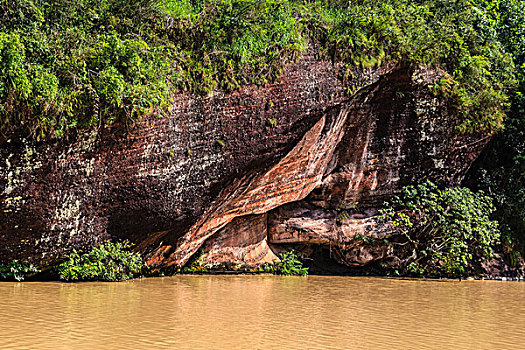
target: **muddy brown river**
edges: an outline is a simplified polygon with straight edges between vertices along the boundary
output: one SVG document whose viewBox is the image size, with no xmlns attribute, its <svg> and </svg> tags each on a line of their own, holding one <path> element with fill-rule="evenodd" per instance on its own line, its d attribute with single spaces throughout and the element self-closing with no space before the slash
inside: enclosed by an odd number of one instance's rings
<svg viewBox="0 0 525 350">
<path fill-rule="evenodd" d="M 116 283 L 85 283 L 69 284 L 53 282 L 0 283 L 0 349 L 280 349 L 525 349 L 525 282 L 403 280 L 399 279 L 310 276 L 306 278 L 267 276 L 176 276 L 167 278 L 155 278 Z"/>
</svg>

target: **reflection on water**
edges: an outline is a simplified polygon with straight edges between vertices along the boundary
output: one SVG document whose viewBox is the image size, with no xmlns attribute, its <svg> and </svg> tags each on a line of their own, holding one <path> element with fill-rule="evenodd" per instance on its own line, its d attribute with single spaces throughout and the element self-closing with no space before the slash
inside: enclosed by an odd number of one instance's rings
<svg viewBox="0 0 525 350">
<path fill-rule="evenodd" d="M 267 276 L 177 276 L 168 278 L 147 279 L 117 283 L 0 283 L 0 349 L 290 349 L 525 349 L 525 283 L 478 281 L 435 281 L 311 276 L 307 278 Z"/>
</svg>

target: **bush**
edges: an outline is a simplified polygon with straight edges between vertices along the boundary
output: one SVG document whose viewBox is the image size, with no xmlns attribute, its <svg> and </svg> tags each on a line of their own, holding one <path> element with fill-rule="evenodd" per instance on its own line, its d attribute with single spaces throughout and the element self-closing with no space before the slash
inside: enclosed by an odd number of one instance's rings
<svg viewBox="0 0 525 350">
<path fill-rule="evenodd" d="M 306 276 L 308 273 L 308 268 L 303 267 L 301 263 L 293 250 L 288 252 L 282 253 L 280 255 L 280 261 L 276 261 L 274 264 L 273 271 L 274 274 L 283 275 L 291 275 Z"/>
<path fill-rule="evenodd" d="M 203 259 L 204 253 L 200 251 L 193 256 L 186 266 L 179 270 L 180 273 L 185 274 L 203 274 L 212 273 L 215 271 L 223 272 L 224 271 L 234 271 L 238 273 L 270 273 L 278 275 L 297 275 L 304 276 L 308 274 L 308 268 L 304 268 L 293 251 L 282 253 L 280 255 L 280 261 L 275 261 L 272 263 L 266 263 L 256 268 L 248 267 L 242 263 L 236 265 L 224 264 L 203 264 Z"/>
<path fill-rule="evenodd" d="M 184 274 L 202 273 L 206 273 L 210 272 L 208 268 L 207 267 L 203 265 L 203 263 L 202 259 L 204 254 L 202 250 L 199 250 L 190 260 L 188 264 L 181 269 L 180 272 Z"/>
<path fill-rule="evenodd" d="M 493 248 L 498 243 L 500 235 L 497 222 L 489 219 L 494 210 L 491 198 L 487 196 L 482 192 L 473 192 L 467 188 L 453 188 L 441 190 L 430 181 L 417 186 L 408 186 L 404 188 L 401 195 L 393 199 L 383 214 L 386 221 L 399 229 L 413 247 L 413 255 L 404 262 L 407 273 L 421 274 L 439 277 L 454 277 L 461 276 L 475 272 L 475 265 L 480 258 L 490 258 L 493 254 Z"/>
<path fill-rule="evenodd" d="M 293 61 L 311 45 L 318 48 L 322 57 L 339 63 L 341 80 L 348 81 L 358 76 L 360 70 L 381 66 L 384 62 L 432 65 L 445 71 L 442 83 L 435 89 L 449 99 L 462 118 L 459 126 L 462 131 L 499 129 L 507 103 L 506 89 L 514 82 L 512 59 L 501 46 L 495 27 L 499 16 L 498 7 L 486 5 L 486 1 L 450 0 L 362 0 L 358 1 L 324 0 L 79 0 L 11 0 L 0 2 L 0 128 L 27 128 L 35 137 L 60 136 L 69 128 L 96 126 L 117 122 L 130 123 L 147 114 L 161 115 L 167 112 L 171 91 L 182 90 L 205 94 L 217 89 L 232 90 L 246 84 L 264 84 L 277 78 L 286 64 Z"/>
<path fill-rule="evenodd" d="M 144 266 L 141 255 L 127 251 L 132 245 L 127 241 L 115 243 L 107 241 L 92 249 L 89 253 L 81 254 L 75 250 L 69 255 L 68 260 L 59 265 L 58 270 L 60 279 L 67 281 L 93 280 L 112 281 L 120 281 L 130 279 L 139 274 Z"/>
<path fill-rule="evenodd" d="M 7 264 L 0 264 L 0 278 L 5 279 L 9 279 L 13 278 L 19 281 L 23 280 L 27 277 L 35 274 L 41 271 L 37 267 L 32 264 L 21 264 L 18 260 L 14 260 Z"/>
</svg>

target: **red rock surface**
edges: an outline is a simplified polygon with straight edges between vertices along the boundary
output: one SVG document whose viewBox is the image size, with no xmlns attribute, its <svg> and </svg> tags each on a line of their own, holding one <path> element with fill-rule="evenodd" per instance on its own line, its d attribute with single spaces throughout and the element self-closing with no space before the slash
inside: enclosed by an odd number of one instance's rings
<svg viewBox="0 0 525 350">
<path fill-rule="evenodd" d="M 248 267 L 255 267 L 265 263 L 271 263 L 275 260 L 279 260 L 277 252 L 274 252 L 275 248 L 270 247 L 267 240 L 267 225 L 268 219 L 266 214 L 259 215 L 250 215 L 235 219 L 228 225 L 205 243 L 203 249 L 202 264 L 212 266 L 225 264 L 230 266 L 239 264 Z"/>
<path fill-rule="evenodd" d="M 377 208 L 405 185 L 429 179 L 447 185 L 458 184 L 468 166 L 482 148 L 486 138 L 478 135 L 459 134 L 454 132 L 455 121 L 441 101 L 432 96 L 425 85 L 432 82 L 438 75 L 434 72 L 422 69 L 414 71 L 401 69 L 385 76 L 362 90 L 353 98 L 340 104 L 345 115 L 344 134 L 331 158 L 323 172 L 323 179 L 305 200 L 281 201 L 276 209 L 268 211 L 267 240 L 270 244 L 303 247 L 314 245 L 328 247 L 332 258 L 342 264 L 352 266 L 362 266 L 376 261 L 393 267 L 403 256 L 412 252 L 409 245 L 394 229 L 378 223 L 374 217 Z M 273 196 L 282 185 L 276 176 L 273 185 L 264 187 L 256 200 L 263 213 L 267 211 L 267 204 L 274 206 Z M 221 231 L 212 241 L 214 245 L 214 256 L 220 256 L 220 243 L 224 238 Z M 289 173 L 289 169 L 278 165 L 271 171 Z M 307 157 L 319 154 L 294 149 Z M 249 226 L 239 217 L 236 222 L 237 226 Z M 359 213 L 350 214 L 357 205 L 361 208 Z M 204 258 L 211 260 L 210 254 L 205 250 Z M 305 249 L 305 258 L 312 251 Z M 230 236 L 232 230 L 228 226 L 226 230 Z M 301 176 L 295 176 L 296 181 L 301 181 Z"/>
<path fill-rule="evenodd" d="M 87 248 L 109 238 L 132 240 L 150 265 L 175 268 L 183 265 L 201 248 L 207 263 L 243 263 L 252 266 L 275 259 L 275 252 L 284 244 L 335 246 L 340 250 L 338 261 L 351 265 L 395 257 L 399 252 L 390 246 L 366 246 L 355 241 L 355 234 L 378 236 L 377 226 L 368 219 L 383 202 L 405 185 L 429 178 L 443 184 L 456 184 L 485 143 L 480 136 L 454 133 L 455 119 L 443 102 L 431 94 L 427 86 L 440 76 L 440 72 L 418 68 L 386 66 L 359 76 L 347 84 L 360 88 L 354 96 L 344 97 L 344 89 L 332 65 L 308 56 L 287 68 L 280 80 L 265 87 L 247 87 L 235 92 L 204 97 L 176 94 L 170 115 L 164 118 L 144 118 L 128 129 L 122 126 L 68 134 L 63 139 L 37 142 L 15 133 L 0 136 L 0 261 L 29 260 L 44 265 L 54 263 L 73 249 Z M 342 208 L 351 210 L 357 203 L 362 210 L 349 221 L 338 220 Z"/>
</svg>

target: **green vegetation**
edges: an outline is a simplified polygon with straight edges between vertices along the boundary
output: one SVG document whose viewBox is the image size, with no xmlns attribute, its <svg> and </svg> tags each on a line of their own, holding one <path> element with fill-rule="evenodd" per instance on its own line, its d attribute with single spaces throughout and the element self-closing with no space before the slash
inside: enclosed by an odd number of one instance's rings
<svg viewBox="0 0 525 350">
<path fill-rule="evenodd" d="M 17 260 L 13 260 L 7 264 L 0 264 L 0 279 L 9 279 L 13 278 L 18 281 L 21 281 L 28 277 L 40 272 L 38 268 L 32 264 L 22 264 Z"/>
<path fill-rule="evenodd" d="M 234 271 L 240 273 L 270 273 L 278 275 L 291 275 L 306 276 L 308 273 L 308 268 L 304 268 L 293 250 L 292 251 L 286 252 L 280 254 L 280 261 L 275 261 L 271 264 L 267 263 L 255 269 L 247 267 L 243 264 L 239 264 L 234 266 L 225 266 L 209 264 L 204 264 L 202 258 L 204 253 L 200 252 L 194 255 L 198 257 L 192 259 L 187 265 L 180 270 L 180 273 L 187 274 L 204 274 L 217 272 Z"/>
<path fill-rule="evenodd" d="M 472 273 L 480 258 L 490 258 L 494 249 L 504 254 L 507 263 L 512 267 L 522 263 L 525 255 L 525 34 L 525 0 L 480 0 L 475 2 L 480 9 L 483 17 L 483 31 L 488 31 L 514 63 L 512 69 L 516 81 L 507 92 L 509 97 L 507 114 L 494 119 L 504 123 L 505 127 L 498 132 L 478 161 L 471 169 L 464 184 L 477 192 L 462 188 L 439 190 L 432 184 L 406 188 L 400 198 L 395 199 L 386 214 L 393 224 L 401 227 L 414 248 L 413 258 L 406 262 L 405 272 L 420 275 L 446 276 L 450 277 Z M 448 79 L 444 77 L 434 89 L 446 95 L 450 89 Z M 396 213 L 391 208 L 405 210 Z M 467 117 L 465 127 L 470 123 Z M 489 111 L 493 116 L 495 111 Z"/>
<path fill-rule="evenodd" d="M 389 207 L 383 211 L 384 220 L 400 230 L 405 236 L 412 249 L 412 256 L 405 261 L 406 272 L 419 275 L 426 275 L 438 277 L 456 277 L 474 273 L 480 259 L 492 257 L 494 247 L 498 242 L 500 235 L 497 222 L 489 218 L 494 211 L 493 200 L 482 192 L 473 192 L 467 188 L 455 188 L 440 190 L 431 181 L 417 186 L 406 186 L 399 197 L 395 197 Z"/>
<path fill-rule="evenodd" d="M 204 266 L 203 261 L 203 254 L 204 254 L 202 250 L 199 250 L 189 262 L 189 263 L 180 270 L 180 272 L 184 274 L 203 273 L 208 273 L 211 266 L 209 267 Z"/>
<path fill-rule="evenodd" d="M 136 275 L 141 273 L 141 270 L 145 267 L 139 254 L 127 251 L 132 245 L 127 241 L 115 243 L 107 241 L 92 249 L 89 253 L 80 253 L 75 250 L 68 256 L 67 260 L 58 266 L 58 272 L 60 279 L 67 281 L 95 280 L 108 281 L 120 281 L 130 279 Z"/>
<path fill-rule="evenodd" d="M 279 254 L 280 261 L 276 261 L 272 264 L 267 263 L 263 265 L 258 267 L 258 272 L 267 273 L 272 273 L 277 275 L 294 276 L 304 276 L 308 275 L 308 268 L 303 267 L 302 262 L 298 258 L 294 251 L 293 250 Z"/>
<path fill-rule="evenodd" d="M 293 250 L 288 252 L 282 253 L 280 255 L 280 261 L 275 261 L 273 268 L 273 273 L 279 275 L 283 275 L 292 276 L 290 275 L 304 276 L 308 275 L 308 268 L 303 267 L 301 262 L 296 255 Z"/>
<path fill-rule="evenodd" d="M 363 233 L 358 232 L 353 238 L 352 240 L 353 242 L 357 242 L 359 241 L 365 244 L 371 244 L 375 242 L 376 241 L 374 238 L 361 234 Z"/>
<path fill-rule="evenodd" d="M 513 267 L 525 254 L 525 1 L 519 0 L 502 0 L 498 1 L 487 2 L 490 10 L 499 14 L 497 23 L 498 34 L 507 51 L 511 54 L 516 64 L 516 74 L 518 78 L 518 87 L 511 95 L 512 104 L 505 122 L 505 128 L 497 134 L 479 160 L 472 168 L 466 182 L 469 187 L 476 189 L 482 189 L 495 199 L 496 210 L 493 217 L 500 223 L 502 250 L 508 263 Z"/>
<path fill-rule="evenodd" d="M 498 39 L 496 27 L 499 13 L 482 1 L 454 0 L 411 1 L 407 0 L 355 1 L 331 0 L 111 0 L 12 0 L 0 2 L 0 125 L 2 129 L 26 127 L 36 138 L 62 135 L 67 129 L 79 127 L 98 127 L 116 122 L 131 124 L 144 114 L 161 115 L 167 110 L 172 92 L 178 90 L 205 94 L 217 89 L 231 90 L 246 84 L 264 84 L 277 78 L 285 65 L 299 57 L 309 46 L 318 47 L 320 56 L 340 63 L 340 79 L 349 82 L 361 70 L 379 66 L 384 63 L 427 64 L 444 70 L 443 79 L 433 90 L 448 97 L 461 116 L 459 130 L 494 130 L 500 127 L 507 104 L 506 90 L 514 84 L 513 63 Z"/>
</svg>

